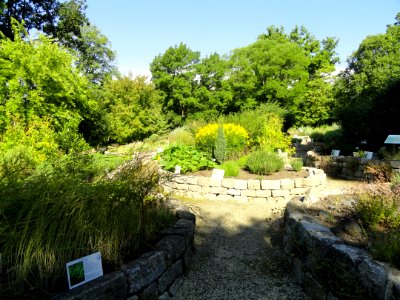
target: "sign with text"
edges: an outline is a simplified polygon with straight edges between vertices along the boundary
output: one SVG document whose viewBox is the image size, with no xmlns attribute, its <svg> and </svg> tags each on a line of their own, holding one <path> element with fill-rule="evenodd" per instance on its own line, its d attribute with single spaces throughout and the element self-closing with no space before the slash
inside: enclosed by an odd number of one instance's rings
<svg viewBox="0 0 400 300">
<path fill-rule="evenodd" d="M 340 153 L 340 150 L 332 150 L 331 155 L 331 156 L 336 157 L 338 157 Z"/>
<path fill-rule="evenodd" d="M 92 254 L 78 259 L 67 263 L 66 265 L 67 273 L 69 288 L 74 288 L 101 276 L 103 276 L 103 272 L 100 251 Z"/>
<path fill-rule="evenodd" d="M 224 170 L 220 169 L 213 169 L 213 170 L 211 178 L 214 179 L 218 180 L 222 180 L 224 176 Z"/>
<path fill-rule="evenodd" d="M 369 152 L 368 151 L 364 152 L 363 159 L 369 160 L 372 159 L 373 155 L 373 152 Z"/>
</svg>

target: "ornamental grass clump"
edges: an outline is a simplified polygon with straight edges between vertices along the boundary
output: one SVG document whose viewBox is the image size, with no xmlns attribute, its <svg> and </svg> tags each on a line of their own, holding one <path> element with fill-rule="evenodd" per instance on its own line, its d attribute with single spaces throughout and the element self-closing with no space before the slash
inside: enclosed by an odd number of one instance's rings
<svg viewBox="0 0 400 300">
<path fill-rule="evenodd" d="M 301 170 L 303 166 L 303 160 L 300 158 L 293 158 L 290 160 L 290 164 L 293 170 L 297 172 Z"/>
<path fill-rule="evenodd" d="M 262 150 L 258 150 L 249 154 L 246 163 L 246 167 L 251 173 L 259 175 L 268 175 L 281 170 L 284 168 L 284 163 L 281 157 L 274 153 Z"/>
<path fill-rule="evenodd" d="M 96 170 L 90 155 L 79 155 L 49 162 L 28 176 L 17 181 L 3 172 L 0 177 L 0 211 L 2 222 L 0 230 L 0 244 L 2 264 L 2 283 L 1 296 L 18 298 L 33 297 L 39 299 L 60 291 L 66 284 L 65 266 L 67 262 L 100 250 L 104 263 L 118 267 L 126 259 L 136 254 L 144 243 L 154 238 L 157 231 L 171 222 L 173 217 L 156 196 L 160 177 L 156 168 L 140 159 L 127 163 L 116 170 L 112 176 L 104 176 L 100 170 Z"/>
</svg>

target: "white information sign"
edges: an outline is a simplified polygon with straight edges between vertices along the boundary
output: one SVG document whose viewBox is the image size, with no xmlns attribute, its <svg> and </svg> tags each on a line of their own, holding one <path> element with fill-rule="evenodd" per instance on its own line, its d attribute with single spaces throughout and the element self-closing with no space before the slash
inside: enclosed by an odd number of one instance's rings
<svg viewBox="0 0 400 300">
<path fill-rule="evenodd" d="M 224 170 L 220 169 L 213 169 L 213 170 L 211 178 L 214 179 L 218 180 L 222 180 L 224 176 Z"/>
<path fill-rule="evenodd" d="M 100 251 L 92 254 L 78 259 L 67 263 L 66 265 L 67 273 L 69 288 L 74 288 L 79 286 L 96 278 L 103 276 L 103 272 Z"/>
<path fill-rule="evenodd" d="M 174 174 L 180 174 L 181 172 L 181 166 L 176 165 L 175 167 Z"/>
<path fill-rule="evenodd" d="M 340 153 L 340 150 L 332 150 L 331 155 L 331 156 L 336 157 L 338 157 Z"/>
<path fill-rule="evenodd" d="M 372 159 L 373 155 L 373 152 L 369 152 L 368 151 L 364 152 L 363 159 L 369 160 Z"/>
</svg>

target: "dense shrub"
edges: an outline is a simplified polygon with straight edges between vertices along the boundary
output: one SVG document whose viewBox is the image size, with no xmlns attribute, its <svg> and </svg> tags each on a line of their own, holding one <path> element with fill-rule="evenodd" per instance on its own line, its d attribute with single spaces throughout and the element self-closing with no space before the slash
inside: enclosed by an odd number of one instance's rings
<svg viewBox="0 0 400 300">
<path fill-rule="evenodd" d="M 282 170 L 284 166 L 283 160 L 275 153 L 269 152 L 262 150 L 250 153 L 247 159 L 246 168 L 252 173 L 260 175 L 268 175 L 275 172 Z"/>
<path fill-rule="evenodd" d="M 190 146 L 184 146 L 176 145 L 168 148 L 163 151 L 160 155 L 160 164 L 165 170 L 172 171 L 175 169 L 175 166 L 181 166 L 181 173 L 192 172 L 204 169 L 213 168 L 215 165 L 215 163 L 209 159 L 202 153 L 194 148 Z"/>
<path fill-rule="evenodd" d="M 143 243 L 155 237 L 155 232 L 173 219 L 154 196 L 157 192 L 159 177 L 157 170 L 141 160 L 132 161 L 119 169 L 110 176 L 104 176 L 104 171 L 94 164 L 91 156 L 73 155 L 60 160 L 50 161 L 40 166 L 32 173 L 17 181 L 2 171 L 0 178 L 0 211 L 2 222 L 0 230 L 0 244 L 2 260 L 2 296 L 7 297 L 14 296 L 18 298 L 32 297 L 41 298 L 54 292 L 57 282 L 65 282 L 65 263 L 97 251 L 101 251 L 103 262 L 107 264 L 120 265 L 124 259 L 135 254 Z"/>
<path fill-rule="evenodd" d="M 223 124 L 223 131 L 226 142 L 226 157 L 231 157 L 238 156 L 242 153 L 246 146 L 249 136 L 246 130 L 242 126 L 233 124 L 232 123 Z M 220 126 L 216 123 L 212 123 L 205 126 L 199 129 L 195 136 L 196 142 L 196 147 L 200 150 L 206 153 L 211 157 L 215 148 L 215 143 L 217 138 L 218 128 Z"/>
<path fill-rule="evenodd" d="M 393 176 L 393 169 L 390 164 L 382 162 L 378 162 L 370 161 L 365 165 L 364 170 L 364 172 L 369 180 L 381 182 L 390 182 Z"/>
<path fill-rule="evenodd" d="M 244 127 L 248 131 L 250 139 L 249 140 L 249 147 L 260 148 L 269 151 L 275 151 L 279 149 L 283 151 L 290 152 L 291 148 L 291 139 L 283 133 L 284 116 L 286 115 L 286 111 L 275 104 L 266 104 L 252 110 L 247 110 L 221 118 L 221 120 L 238 124 Z"/>
<path fill-rule="evenodd" d="M 189 130 L 184 127 L 178 127 L 167 134 L 168 142 L 171 145 L 188 145 L 193 146 L 195 145 L 195 141 L 194 136 Z"/>
</svg>

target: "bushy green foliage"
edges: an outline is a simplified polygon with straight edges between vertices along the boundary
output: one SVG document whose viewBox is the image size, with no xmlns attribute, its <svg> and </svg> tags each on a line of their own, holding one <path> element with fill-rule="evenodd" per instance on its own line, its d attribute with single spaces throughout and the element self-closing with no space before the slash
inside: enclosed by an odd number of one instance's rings
<svg viewBox="0 0 400 300">
<path fill-rule="evenodd" d="M 235 160 L 230 160 L 232 161 L 226 161 L 222 163 L 222 164 L 218 166 L 219 169 L 223 169 L 225 171 L 224 174 L 227 177 L 234 177 L 238 176 L 239 173 L 241 168 L 240 162 L 239 162 Z"/>
<path fill-rule="evenodd" d="M 224 134 L 223 126 L 221 124 L 218 128 L 217 135 L 215 142 L 214 153 L 214 157 L 216 158 L 217 162 L 221 163 L 224 161 L 225 161 L 226 156 L 227 144 Z"/>
<path fill-rule="evenodd" d="M 154 196 L 157 192 L 159 176 L 156 168 L 139 160 L 130 162 L 107 176 L 103 168 L 93 163 L 93 157 L 85 155 L 69 155 L 60 160 L 51 160 L 33 170 L 28 163 L 24 168 L 30 172 L 23 172 L 17 181 L 14 174 L 2 171 L 0 175 L 0 214 L 3 221 L 0 230 L 0 244 L 1 248 L 3 277 L 2 296 L 16 296 L 20 298 L 35 295 L 39 298 L 43 297 L 43 292 L 52 293 L 56 283 L 65 276 L 65 263 L 100 250 L 104 262 L 119 266 L 125 258 L 131 256 L 143 242 L 155 237 L 155 232 L 172 218 Z M 21 156 L 7 161 L 23 161 Z"/>
<path fill-rule="evenodd" d="M 191 132 L 185 127 L 179 127 L 169 132 L 167 136 L 168 142 L 171 145 L 188 145 L 193 146 L 195 145 L 195 141 L 194 134 Z"/>
<path fill-rule="evenodd" d="M 111 140 L 120 143 L 125 143 L 143 139 L 155 134 L 162 133 L 167 127 L 166 119 L 161 110 L 160 101 L 161 99 L 159 93 L 151 83 L 147 83 L 145 77 L 137 77 L 133 79 L 129 77 L 124 77 L 107 82 L 105 86 L 105 108 L 107 112 L 107 118 L 111 125 Z"/>
<path fill-rule="evenodd" d="M 291 159 L 290 160 L 290 164 L 293 170 L 297 172 L 301 170 L 303 166 L 303 160 L 300 158 L 293 158 Z"/>
<path fill-rule="evenodd" d="M 163 151 L 160 155 L 160 164 L 165 170 L 172 171 L 175 169 L 175 166 L 181 166 L 181 173 L 192 172 L 204 169 L 213 168 L 215 165 L 215 163 L 209 159 L 201 152 L 197 150 L 192 146 L 178 145 L 174 145 L 176 146 L 171 146 Z"/>
<path fill-rule="evenodd" d="M 278 171 L 282 170 L 284 166 L 283 160 L 277 154 L 263 150 L 259 150 L 249 154 L 246 163 L 246 168 L 252 173 L 260 175 L 268 175 Z"/>
</svg>

